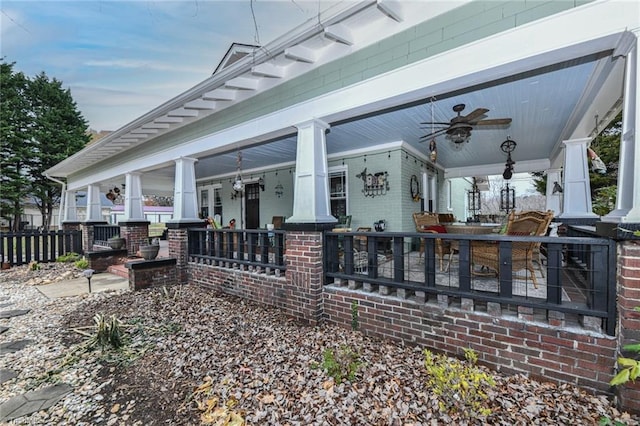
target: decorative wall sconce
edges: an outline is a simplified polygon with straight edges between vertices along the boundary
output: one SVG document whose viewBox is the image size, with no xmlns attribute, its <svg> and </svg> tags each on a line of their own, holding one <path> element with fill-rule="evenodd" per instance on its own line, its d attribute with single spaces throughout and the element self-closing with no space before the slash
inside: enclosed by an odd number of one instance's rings
<svg viewBox="0 0 640 426">
<path fill-rule="evenodd" d="M 264 180 L 261 176 L 258 181 L 258 184 L 262 192 L 263 191 L 264 193 L 265 189 L 265 185 Z"/>
<path fill-rule="evenodd" d="M 279 181 L 278 183 L 275 187 L 275 195 L 279 198 L 281 198 L 283 195 L 283 186 Z"/>
<path fill-rule="evenodd" d="M 241 152 L 238 152 L 237 157 L 237 169 L 235 178 L 232 186 L 233 190 L 231 195 L 231 199 L 234 200 L 238 197 L 242 195 L 242 191 L 244 190 L 244 184 L 241 173 L 242 157 Z"/>
<path fill-rule="evenodd" d="M 561 185 L 556 181 L 554 181 L 554 183 L 552 191 L 552 195 L 560 193 L 563 193 L 563 189 Z"/>
</svg>

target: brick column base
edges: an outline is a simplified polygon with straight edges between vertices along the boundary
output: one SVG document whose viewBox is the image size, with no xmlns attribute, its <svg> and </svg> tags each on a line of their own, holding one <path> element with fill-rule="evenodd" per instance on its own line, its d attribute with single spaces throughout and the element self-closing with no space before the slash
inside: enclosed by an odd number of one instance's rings
<svg viewBox="0 0 640 426">
<path fill-rule="evenodd" d="M 129 256 L 135 256 L 138 251 L 140 246 L 148 244 L 148 233 L 149 221 L 130 221 L 122 222 L 117 223 L 120 227 L 120 237 L 125 238 L 127 251 Z"/>
<path fill-rule="evenodd" d="M 186 284 L 188 281 L 187 267 L 188 259 L 188 228 L 201 227 L 206 227 L 206 221 L 200 221 L 202 222 L 176 223 L 169 222 L 167 225 L 168 252 L 169 256 L 175 258 L 177 271 L 176 277 L 179 284 Z"/>
<path fill-rule="evenodd" d="M 93 251 L 94 235 L 94 225 L 105 225 L 108 223 L 103 221 L 98 222 L 86 222 L 80 223 L 80 229 L 82 232 L 82 248 L 84 253 L 88 252 Z"/>
<path fill-rule="evenodd" d="M 617 289 L 617 307 L 619 320 L 618 335 L 618 345 L 622 356 L 633 357 L 635 354 L 622 351 L 623 345 L 640 343 L 640 313 L 634 311 L 634 308 L 640 306 L 640 244 L 636 241 L 623 241 L 619 246 Z M 640 381 L 636 380 L 635 383 L 629 382 L 616 388 L 621 408 L 628 411 L 640 414 Z"/>
</svg>

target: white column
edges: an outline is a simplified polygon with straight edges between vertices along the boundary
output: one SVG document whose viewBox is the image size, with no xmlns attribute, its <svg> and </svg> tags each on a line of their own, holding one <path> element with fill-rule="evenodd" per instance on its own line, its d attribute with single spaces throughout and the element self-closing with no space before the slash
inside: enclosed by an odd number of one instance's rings
<svg viewBox="0 0 640 426">
<path fill-rule="evenodd" d="M 296 160 L 296 171 L 294 183 L 293 215 L 286 220 L 290 223 L 334 223 L 337 219 L 330 214 L 328 179 L 328 166 L 326 148 L 326 131 L 330 126 L 320 120 L 314 119 L 296 126 L 298 130 Z"/>
<path fill-rule="evenodd" d="M 633 200 L 634 178 L 635 123 L 635 119 L 638 99 L 637 91 L 638 83 L 638 76 L 637 71 L 638 67 L 637 48 L 636 44 L 626 56 L 624 88 L 623 95 L 624 102 L 623 106 L 622 127 L 619 161 L 616 202 L 616 208 L 601 219 L 602 221 L 620 223 L 629 212 L 634 204 Z"/>
<path fill-rule="evenodd" d="M 64 191 L 64 196 L 63 211 L 59 212 L 61 213 L 63 222 L 72 222 L 78 220 L 77 212 L 76 197 L 76 192 L 69 190 Z"/>
<path fill-rule="evenodd" d="M 547 174 L 546 189 L 546 210 L 551 210 L 554 212 L 554 216 L 557 217 L 561 215 L 562 211 L 562 199 L 563 193 L 559 192 L 553 193 L 554 188 L 556 183 L 562 188 L 562 182 L 561 169 L 550 169 L 545 173 Z"/>
<path fill-rule="evenodd" d="M 558 217 L 563 218 L 599 218 L 596 214 L 592 212 L 592 205 L 588 167 L 587 154 L 587 149 L 590 138 L 577 139 L 564 141 L 565 149 L 564 168 L 563 203 L 562 214 Z"/>
<path fill-rule="evenodd" d="M 633 160 L 623 162 L 625 167 L 630 164 L 629 168 L 622 169 L 623 163 L 622 155 L 623 151 L 623 146 L 621 146 L 621 153 L 618 188 L 618 200 L 622 195 L 620 191 L 626 189 L 631 197 L 624 194 L 632 200 L 628 213 L 621 218 L 622 222 L 633 223 L 640 223 L 640 168 L 637 166 L 640 165 L 640 134 L 637 130 L 637 126 L 640 121 L 640 108 L 638 108 L 638 102 L 640 102 L 640 94 L 638 89 L 640 88 L 640 55 L 638 55 L 638 37 L 636 33 L 636 44 L 627 57 L 627 64 L 625 80 L 623 127 L 622 143 L 625 144 L 625 151 Z M 624 174 L 625 181 L 621 184 L 620 180 Z M 633 113 L 628 113 L 628 110 L 633 110 Z M 629 70 L 633 69 L 633 75 Z M 626 201 L 620 201 L 622 204 Z M 624 188 L 620 187 L 624 184 Z"/>
<path fill-rule="evenodd" d="M 102 218 L 101 209 L 100 188 L 98 185 L 90 184 L 87 188 L 87 208 L 86 222 L 101 222 L 105 220 Z"/>
<path fill-rule="evenodd" d="M 127 173 L 125 177 L 125 193 L 123 221 L 141 221 L 145 220 L 143 207 L 144 203 L 142 191 L 141 173 L 133 172 L 131 173 Z"/>
<path fill-rule="evenodd" d="M 198 216 L 197 199 L 195 173 L 195 164 L 198 159 L 181 157 L 175 160 L 176 166 L 175 172 L 174 205 L 174 218 L 169 222 L 188 222 L 201 221 Z"/>
</svg>

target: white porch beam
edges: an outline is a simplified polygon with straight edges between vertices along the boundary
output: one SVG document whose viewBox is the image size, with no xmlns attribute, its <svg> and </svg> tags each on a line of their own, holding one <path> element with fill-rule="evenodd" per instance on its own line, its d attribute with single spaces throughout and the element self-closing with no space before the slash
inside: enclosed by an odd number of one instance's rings
<svg viewBox="0 0 640 426">
<path fill-rule="evenodd" d="M 208 100 L 200 99 L 196 99 L 185 104 L 184 106 L 186 109 L 207 110 L 212 110 L 216 108 L 216 102 Z"/>
<path fill-rule="evenodd" d="M 208 100 L 231 101 L 235 100 L 237 94 L 235 90 L 218 88 L 205 93 L 202 97 L 204 100 Z"/>
<path fill-rule="evenodd" d="M 311 63 L 316 62 L 317 58 L 316 52 L 310 49 L 300 45 L 296 45 L 289 48 L 285 49 L 285 57 L 292 60 L 300 62 Z"/>
<path fill-rule="evenodd" d="M 376 5 L 379 10 L 390 18 L 397 22 L 401 22 L 404 20 L 402 16 L 402 11 L 401 13 L 402 8 L 400 2 L 391 0 L 377 0 Z"/>
<path fill-rule="evenodd" d="M 196 117 L 200 114 L 197 110 L 181 108 L 178 108 L 168 113 L 169 116 L 184 117 Z"/>
<path fill-rule="evenodd" d="M 242 77 L 237 77 L 225 82 L 225 87 L 243 90 L 256 90 L 258 87 L 258 79 L 256 79 L 240 76 Z"/>
<path fill-rule="evenodd" d="M 620 165 L 618 181 L 617 208 L 613 213 L 623 212 L 627 207 L 631 207 L 626 216 L 621 217 L 622 222 L 633 223 L 640 223 L 640 170 L 638 166 L 640 162 L 640 133 L 637 126 L 640 122 L 640 109 L 637 105 L 640 101 L 640 57 L 638 43 L 640 34 L 637 30 L 634 34 L 636 39 L 634 48 L 629 53 L 627 57 L 627 72 L 625 81 L 624 104 Z M 620 199 L 623 197 L 627 197 L 630 192 L 632 202 L 630 206 Z M 626 159 L 630 156 L 634 159 Z"/>
<path fill-rule="evenodd" d="M 326 147 L 326 132 L 330 125 L 326 123 L 316 119 L 297 125 L 298 132 L 294 189 L 293 214 L 287 219 L 287 223 L 333 223 L 337 221 L 330 213 L 328 179 L 328 165 Z"/>
<path fill-rule="evenodd" d="M 251 71 L 253 75 L 264 77 L 273 78 L 280 78 L 284 77 L 285 72 L 284 71 L 284 67 L 278 66 L 271 63 L 263 63 L 252 67 Z"/>
<path fill-rule="evenodd" d="M 143 209 L 144 202 L 143 197 L 142 190 L 141 173 L 137 172 L 130 172 L 125 175 L 125 192 L 124 213 L 124 217 L 123 221 L 140 221 L 145 220 Z"/>
<path fill-rule="evenodd" d="M 354 39 L 353 35 L 349 29 L 345 25 L 341 24 L 334 24 L 324 29 L 324 33 L 325 37 L 329 39 L 340 43 L 345 44 L 350 46 L 354 44 Z"/>
<path fill-rule="evenodd" d="M 587 148 L 591 138 L 576 139 L 564 141 L 565 149 L 564 177 L 563 192 L 563 204 L 561 218 L 599 218 L 596 214 L 592 212 L 592 205 L 589 174 L 587 160 Z"/>
</svg>

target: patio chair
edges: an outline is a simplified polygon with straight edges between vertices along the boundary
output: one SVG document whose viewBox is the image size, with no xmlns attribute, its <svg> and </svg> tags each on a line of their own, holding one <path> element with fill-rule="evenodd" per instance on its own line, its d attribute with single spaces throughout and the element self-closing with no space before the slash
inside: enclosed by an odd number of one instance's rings
<svg viewBox="0 0 640 426">
<path fill-rule="evenodd" d="M 413 215 L 414 224 L 417 232 L 436 233 L 445 233 L 447 232 L 445 227 L 439 223 L 439 217 L 438 213 L 424 212 L 415 212 Z M 444 272 L 443 255 L 448 254 L 450 259 L 453 252 L 449 241 L 444 241 L 439 238 L 435 240 L 435 246 L 436 256 L 439 257 L 440 270 Z M 419 254 L 421 258 L 424 253 L 424 247 L 425 243 L 424 239 L 421 239 L 420 250 Z"/>
<path fill-rule="evenodd" d="M 513 220 L 528 217 L 532 217 L 541 219 L 542 221 L 538 230 L 536 234 L 540 236 L 548 235 L 550 225 L 553 218 L 553 212 L 549 210 L 545 212 L 533 210 L 528 211 L 523 211 L 519 213 L 514 213 Z M 540 271 L 544 277 L 544 271 L 542 267 L 543 264 L 542 259 L 541 247 L 541 243 L 536 243 L 534 250 L 533 256 L 537 263 Z"/>
<path fill-rule="evenodd" d="M 338 218 L 338 222 L 333 230 L 338 229 L 350 229 L 351 225 L 351 220 L 352 216 L 350 215 L 340 215 Z"/>
<path fill-rule="evenodd" d="M 509 215 L 505 235 L 518 236 L 541 236 L 545 234 L 553 215 L 552 211 L 544 212 L 531 211 L 518 213 L 513 212 Z M 536 242 L 512 242 L 512 273 L 525 269 L 530 273 L 535 288 L 538 288 L 533 261 L 536 250 L 539 252 L 540 243 Z M 478 265 L 486 267 L 496 273 L 499 273 L 499 243 L 492 241 L 487 242 L 481 241 L 472 241 L 471 260 L 473 265 Z M 473 270 L 473 275 L 486 275 L 484 274 Z"/>
</svg>

